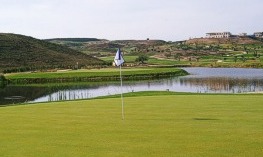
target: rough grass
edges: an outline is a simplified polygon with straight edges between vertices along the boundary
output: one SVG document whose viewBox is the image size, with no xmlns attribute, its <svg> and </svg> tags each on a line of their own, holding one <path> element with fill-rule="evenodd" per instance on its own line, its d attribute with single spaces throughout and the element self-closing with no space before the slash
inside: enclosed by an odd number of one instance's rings
<svg viewBox="0 0 263 157">
<path fill-rule="evenodd" d="M 77 101 L 50 103 L 8 107 L 4 107 L 0 108 L 0 156 L 7 157 L 45 157 L 49 156 L 56 157 L 76 157 L 96 156 L 131 157 L 192 156 L 196 157 L 211 156 L 215 157 L 218 156 L 263 156 L 263 110 L 262 101 L 263 95 L 160 95 L 157 96 L 125 97 L 124 101 L 125 105 L 125 120 L 121 120 L 120 98 L 98 99 L 83 101 Z"/>
</svg>

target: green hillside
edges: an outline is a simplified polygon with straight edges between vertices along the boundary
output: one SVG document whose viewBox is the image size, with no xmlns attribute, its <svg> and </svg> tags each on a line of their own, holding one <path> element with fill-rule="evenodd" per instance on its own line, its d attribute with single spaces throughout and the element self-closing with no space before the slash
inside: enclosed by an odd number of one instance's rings
<svg viewBox="0 0 263 157">
<path fill-rule="evenodd" d="M 111 41 L 103 39 L 89 38 L 59 38 L 57 39 L 46 39 L 46 41 L 66 46 L 84 53 L 89 54 L 96 56 L 114 55 L 116 51 L 116 47 L 121 48 L 123 52 L 128 53 L 138 53 L 146 51 L 150 52 L 150 49 L 153 49 L 158 46 L 162 46 L 167 44 L 168 43 L 162 40 L 115 40 Z"/>
<path fill-rule="evenodd" d="M 97 41 L 87 40 L 83 40 L 83 38 L 75 38 L 77 39 L 66 38 L 58 40 L 48 40 L 48 41 L 66 46 L 89 55 L 99 58 L 110 64 L 116 52 L 116 47 L 121 48 L 125 58 L 126 65 L 131 66 L 135 66 L 142 63 L 135 60 L 140 56 L 147 56 L 148 60 L 143 63 L 146 65 L 169 65 L 183 67 L 187 66 L 216 67 L 246 67 L 263 68 L 263 39 L 248 36 L 244 37 L 234 36 L 236 37 L 215 39 L 211 38 L 198 38 L 175 42 L 159 40 L 152 40 L 148 39 L 144 40 L 116 40 L 112 41 L 108 40 L 101 40 Z"/>
<path fill-rule="evenodd" d="M 13 72 L 20 71 L 37 70 L 59 68 L 71 68 L 88 66 L 93 65 L 99 65 L 105 63 L 100 60 L 84 54 L 78 51 L 71 49 L 67 47 L 41 40 L 26 36 L 14 34 L 0 33 L 0 72 Z"/>
<path fill-rule="evenodd" d="M 46 41 L 55 42 L 85 42 L 96 41 L 100 41 L 100 39 L 94 38 L 53 38 L 51 39 L 46 39 Z"/>
</svg>

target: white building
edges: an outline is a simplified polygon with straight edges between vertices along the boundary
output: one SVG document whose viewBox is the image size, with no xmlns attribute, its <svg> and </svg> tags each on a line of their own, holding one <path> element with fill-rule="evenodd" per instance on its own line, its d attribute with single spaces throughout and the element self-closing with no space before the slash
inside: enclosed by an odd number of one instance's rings
<svg viewBox="0 0 263 157">
<path fill-rule="evenodd" d="M 247 33 L 240 33 L 239 36 L 242 37 L 246 37 L 247 35 Z"/>
<path fill-rule="evenodd" d="M 215 32 L 211 33 L 206 33 L 206 37 L 209 38 L 228 38 L 232 35 L 231 34 L 230 32 Z"/>
<path fill-rule="evenodd" d="M 259 38 L 263 38 L 263 32 L 255 32 L 254 35 L 255 37 Z"/>
</svg>

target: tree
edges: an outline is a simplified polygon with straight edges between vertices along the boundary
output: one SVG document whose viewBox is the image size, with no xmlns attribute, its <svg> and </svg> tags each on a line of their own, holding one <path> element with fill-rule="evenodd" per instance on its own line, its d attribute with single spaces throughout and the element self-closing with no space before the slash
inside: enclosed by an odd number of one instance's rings
<svg viewBox="0 0 263 157">
<path fill-rule="evenodd" d="M 243 62 L 247 61 L 246 60 L 245 56 L 243 54 L 241 57 Z"/>
<path fill-rule="evenodd" d="M 246 52 L 247 55 L 248 53 L 248 49 L 245 45 L 243 46 L 244 52 Z"/>
<path fill-rule="evenodd" d="M 254 48 L 253 55 L 255 57 L 259 56 L 258 55 L 258 53 L 256 48 Z"/>
<path fill-rule="evenodd" d="M 259 53 L 257 57 L 258 58 L 261 63 L 261 58 L 260 60 L 261 55 Z"/>
<path fill-rule="evenodd" d="M 186 52 L 191 48 L 187 45 L 182 45 L 181 48 L 183 50 Z"/>
<path fill-rule="evenodd" d="M 178 60 L 179 62 L 181 58 L 181 54 L 179 53 L 175 55 L 174 54 L 174 58 Z"/>
<path fill-rule="evenodd" d="M 0 73 L 0 88 L 4 88 L 6 84 L 6 78 L 2 75 Z"/>
<path fill-rule="evenodd" d="M 200 58 L 201 57 L 196 57 L 196 61 L 199 62 Z"/>
<path fill-rule="evenodd" d="M 144 62 L 148 60 L 148 56 L 144 54 L 142 54 L 138 56 L 138 59 L 137 57 L 135 61 L 138 62 L 140 62 L 142 64 L 146 63 Z"/>
<path fill-rule="evenodd" d="M 234 61 L 236 64 L 237 60 L 237 56 L 234 56 Z"/>
<path fill-rule="evenodd" d="M 171 53 L 166 53 L 164 54 L 166 57 L 167 58 L 171 57 Z"/>
</svg>

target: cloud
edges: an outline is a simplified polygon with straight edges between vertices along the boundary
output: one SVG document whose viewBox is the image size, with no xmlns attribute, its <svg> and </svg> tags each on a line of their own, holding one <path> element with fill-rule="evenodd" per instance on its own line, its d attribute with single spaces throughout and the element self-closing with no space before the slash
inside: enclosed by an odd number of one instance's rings
<svg viewBox="0 0 263 157">
<path fill-rule="evenodd" d="M 261 31 L 263 17 L 261 9 L 263 2 L 259 0 L 220 0 L 222 1 L 214 0 L 142 0 L 80 0 L 76 1 L 70 0 L 27 0 L 23 1 L 11 0 L 0 0 L 0 30 L 4 32 L 10 32 L 23 34 L 33 36 L 39 38 L 62 37 L 92 37 L 112 39 L 139 39 L 152 38 L 168 40 L 179 40 L 186 39 L 190 37 L 199 37 L 210 31 L 232 31 L 235 33 L 244 32 L 253 33 L 253 31 Z"/>
</svg>

